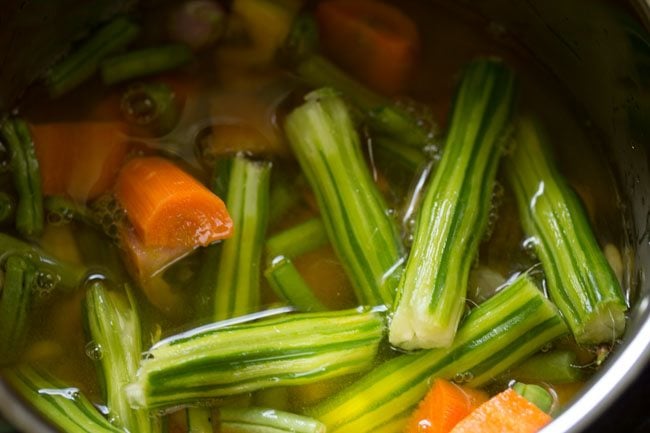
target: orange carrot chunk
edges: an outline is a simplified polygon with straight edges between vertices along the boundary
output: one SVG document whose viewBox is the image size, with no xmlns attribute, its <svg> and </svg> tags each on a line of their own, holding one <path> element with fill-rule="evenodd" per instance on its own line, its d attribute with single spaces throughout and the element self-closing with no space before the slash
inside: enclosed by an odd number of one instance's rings
<svg viewBox="0 0 650 433">
<path fill-rule="evenodd" d="M 455 425 L 483 403 L 488 400 L 488 396 L 485 392 L 466 387 L 462 387 L 451 382 L 441 379 L 436 379 L 427 394 L 411 417 L 406 429 L 406 433 L 448 433 Z"/>
<path fill-rule="evenodd" d="M 44 195 L 64 195 L 81 202 L 96 198 L 110 188 L 130 147 L 125 137 L 123 124 L 119 122 L 93 122 L 63 122 L 31 125 L 35 149 L 40 168 Z"/>
<path fill-rule="evenodd" d="M 512 389 L 508 389 L 493 397 L 468 415 L 453 428 L 452 433 L 533 433 L 539 431 L 553 419 L 532 403 Z"/>
<path fill-rule="evenodd" d="M 208 245 L 214 242 L 232 236 L 233 224 L 223 201 L 198 181 L 170 161 L 159 157 L 140 157 L 130 160 L 121 170 L 116 183 L 115 191 L 116 197 L 126 213 L 144 247 L 186 247 L 191 248 Z"/>
<path fill-rule="evenodd" d="M 419 49 L 419 37 L 417 28 L 413 21 L 397 8 L 386 3 L 370 0 L 331 0 L 319 3 L 316 14 L 322 46 L 325 52 L 337 63 L 373 89 L 388 95 L 394 95 L 403 89 L 413 70 Z"/>
</svg>

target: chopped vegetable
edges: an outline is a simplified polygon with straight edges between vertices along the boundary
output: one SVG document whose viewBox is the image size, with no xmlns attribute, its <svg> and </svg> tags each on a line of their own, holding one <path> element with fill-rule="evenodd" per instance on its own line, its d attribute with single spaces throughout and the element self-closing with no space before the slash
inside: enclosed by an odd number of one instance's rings
<svg viewBox="0 0 650 433">
<path fill-rule="evenodd" d="M 320 218 L 314 217 L 290 228 L 274 235 L 267 240 L 265 246 L 267 261 L 271 262 L 277 257 L 282 256 L 289 259 L 294 258 L 304 253 L 318 248 L 327 244 L 328 242 L 327 234 L 323 222 Z"/>
<path fill-rule="evenodd" d="M 34 143 L 26 123 L 20 118 L 5 120 L 0 126 L 0 137 L 9 150 L 11 170 L 15 186 L 19 196 L 15 216 L 17 230 L 26 237 L 37 237 L 43 231 L 44 217 L 42 197 L 41 178 L 38 161 L 34 148 Z"/>
<path fill-rule="evenodd" d="M 506 174 L 515 194 L 523 227 L 543 266 L 550 295 L 566 320 L 578 343 L 589 344 L 615 341 L 623 332 L 625 325 L 625 312 L 627 307 L 617 278 L 607 261 L 593 233 L 585 212 L 578 199 L 558 170 L 553 162 L 544 132 L 539 124 L 529 117 L 521 117 L 518 121 L 515 138 L 516 146 L 513 154 L 506 159 Z"/>
<path fill-rule="evenodd" d="M 299 192 L 295 188 L 294 184 L 290 184 L 289 180 L 284 178 L 280 178 L 271 182 L 270 197 L 270 201 L 273 205 L 269 208 L 269 218 L 268 225 L 271 227 L 283 220 L 283 219 L 295 204 L 296 205 L 300 200 Z"/>
<path fill-rule="evenodd" d="M 151 416 L 148 412 L 131 408 L 123 392 L 124 387 L 134 380 L 141 356 L 142 348 L 140 321 L 133 299 L 127 299 L 121 294 L 107 289 L 102 281 L 94 281 L 88 290 L 84 304 L 84 320 L 89 340 L 98 353 L 93 357 L 97 363 L 98 371 L 104 395 L 113 423 L 133 432 L 145 433 L 160 432 L 160 422 Z"/>
<path fill-rule="evenodd" d="M 241 319 L 196 329 L 162 341 L 147 351 L 147 358 L 142 361 L 137 380 L 125 390 L 133 406 L 151 408 L 172 406 L 247 392 L 268 387 L 303 384 L 365 370 L 372 365 L 383 333 L 384 319 L 380 313 L 347 310 L 335 312 L 292 314 L 251 323 L 242 323 Z"/>
<path fill-rule="evenodd" d="M 104 83 L 108 85 L 143 77 L 175 69 L 185 65 L 191 62 L 193 58 L 191 50 L 184 44 L 171 44 L 161 46 L 133 51 L 103 60 L 101 64 L 101 73 Z"/>
<path fill-rule="evenodd" d="M 15 199 L 11 195 L 4 192 L 0 192 L 0 225 L 8 225 L 14 223 L 15 214 L 16 210 L 16 206 Z"/>
<path fill-rule="evenodd" d="M 118 51 L 134 40 L 140 31 L 139 27 L 127 18 L 121 17 L 113 20 L 101 28 L 89 38 L 75 51 L 48 71 L 45 78 L 47 88 L 51 97 L 56 98 L 71 90 L 92 76 L 98 68 L 100 62 L 108 55 Z"/>
<path fill-rule="evenodd" d="M 24 255 L 30 258 L 34 265 L 39 270 L 38 289 L 48 293 L 56 289 L 63 292 L 75 290 L 85 279 L 88 271 L 85 267 L 63 261 L 51 256 L 47 254 L 37 247 L 3 233 L 0 233 L 0 251 L 7 255 L 14 254 Z"/>
<path fill-rule="evenodd" d="M 428 160 L 426 156 L 421 149 L 409 146 L 405 146 L 399 140 L 381 136 L 373 139 L 372 143 L 376 146 L 372 151 L 379 157 L 390 163 L 397 163 L 404 168 L 410 173 L 415 173 L 425 165 Z"/>
<path fill-rule="evenodd" d="M 318 26 L 313 16 L 308 13 L 300 13 L 294 19 L 289 32 L 284 42 L 278 49 L 276 55 L 281 63 L 293 66 L 297 65 L 301 61 L 317 52 L 319 43 Z"/>
<path fill-rule="evenodd" d="M 184 2 L 171 11 L 168 21 L 168 32 L 172 40 L 186 44 L 195 51 L 205 48 L 215 43 L 221 36 L 224 32 L 226 27 L 226 15 L 224 9 L 217 1 L 209 0 L 193 0 Z"/>
<path fill-rule="evenodd" d="M 421 351 L 414 354 L 404 354 L 383 363 L 374 370 L 342 391 L 307 411 L 308 415 L 312 416 L 326 424 L 329 433 L 370 433 L 387 424 L 395 423 L 394 431 L 399 430 L 398 420 L 405 418 L 426 393 L 431 379 L 439 377 L 456 380 L 473 387 L 480 387 L 495 376 L 534 353 L 551 341 L 567 333 L 567 328 L 553 305 L 545 298 L 526 274 L 517 278 L 507 287 L 469 313 L 459 330 L 450 348 Z"/>
<path fill-rule="evenodd" d="M 212 433 L 214 430 L 212 420 L 212 409 L 203 407 L 190 407 L 186 409 L 186 415 L 187 433 Z"/>
<path fill-rule="evenodd" d="M 215 301 L 214 316 L 215 320 L 222 320 L 254 311 L 260 306 L 260 283 L 263 240 L 265 236 L 268 216 L 271 166 L 270 162 L 253 161 L 238 155 L 231 163 L 227 202 L 235 228 L 233 237 L 225 241 L 222 247 L 215 290 Z"/>
<path fill-rule="evenodd" d="M 508 389 L 493 397 L 474 411 L 455 426 L 450 433 L 500 433 L 504 432 L 521 433 L 534 433 L 538 431 L 551 421 L 551 417 L 525 398 L 520 395 L 512 389 Z"/>
<path fill-rule="evenodd" d="M 67 433 L 124 433 L 123 429 L 113 426 L 77 388 L 61 382 L 44 371 L 27 366 L 22 366 L 3 370 L 2 376 L 23 399 L 28 402 L 50 423 L 58 429 Z"/>
<path fill-rule="evenodd" d="M 328 310 L 314 294 L 312 290 L 302 277 L 289 258 L 282 256 L 277 256 L 267 268 L 264 274 L 269 284 L 276 294 L 282 299 L 287 301 L 290 305 L 295 307 L 301 311 L 324 311 Z"/>
<path fill-rule="evenodd" d="M 290 31 L 292 23 L 302 3 L 300 0 L 234 0 L 231 11 L 242 20 L 252 44 L 252 48 L 259 63 L 266 63 L 273 59 L 278 48 L 282 45 Z"/>
<path fill-rule="evenodd" d="M 160 136 L 171 132 L 178 122 L 180 115 L 179 103 L 172 88 L 163 82 L 149 82 L 145 83 L 137 83 L 129 87 L 122 97 L 121 102 L 121 111 L 124 117 L 136 132 L 147 135 Z"/>
<path fill-rule="evenodd" d="M 538 385 L 530 384 L 526 384 L 521 382 L 517 382 L 512 387 L 513 390 L 536 406 L 545 413 L 550 413 L 553 406 L 553 398 L 548 390 Z"/>
<path fill-rule="evenodd" d="M 214 312 L 213 298 L 217 288 L 220 271 L 219 270 L 219 264 L 223 243 L 216 243 L 205 248 L 202 255 L 202 260 L 195 280 L 198 294 L 196 307 L 198 311 L 206 316 L 212 316 Z M 227 197 L 231 175 L 233 160 L 232 158 L 226 158 L 215 161 L 209 186 L 213 193 L 221 197 Z"/>
<path fill-rule="evenodd" d="M 288 138 L 303 171 L 316 196 L 323 221 L 331 243 L 352 281 L 359 303 L 367 305 L 392 304 L 395 289 L 401 273 L 403 249 L 397 234 L 395 223 L 388 214 L 386 206 L 370 175 L 369 170 L 363 159 L 359 139 L 343 101 L 329 89 L 323 89 L 308 95 L 306 103 L 296 109 L 287 117 L 285 128 Z"/>
<path fill-rule="evenodd" d="M 523 362 L 508 373 L 508 377 L 525 382 L 543 382 L 556 384 L 563 383 L 579 382 L 585 379 L 585 371 L 578 363 L 577 356 L 575 352 L 568 350 L 556 350 L 551 352 L 538 354 L 531 357 Z"/>
<path fill-rule="evenodd" d="M 62 122 L 35 124 L 31 125 L 36 153 L 40 167 L 44 195 L 63 195 L 80 202 L 91 200 L 106 192 L 113 184 L 120 167 L 131 147 L 125 135 L 124 125 L 119 122 Z"/>
<path fill-rule="evenodd" d="M 325 433 L 326 429 L 324 425 L 317 420 L 287 412 L 266 408 L 255 407 L 243 408 L 224 407 L 219 409 L 219 432 L 224 433 L 244 433 L 248 432 L 271 433 Z"/>
<path fill-rule="evenodd" d="M 431 388 L 411 417 L 405 433 L 447 433 L 462 419 L 484 402 L 490 397 L 484 391 L 476 390 L 467 387 L 463 387 L 443 379 L 435 379 Z"/>
<path fill-rule="evenodd" d="M 34 290 L 33 289 L 38 272 L 30 261 L 18 255 L 11 255 L 5 260 L 4 273 L 4 279 L 1 283 L 0 290 L 0 365 L 7 364 L 19 358 L 24 348 L 27 332 L 29 326 L 28 317 Z"/>
<path fill-rule="evenodd" d="M 365 120 L 373 132 L 379 135 L 388 137 L 399 142 L 404 146 L 409 146 L 421 149 L 432 142 L 433 134 L 425 119 L 416 118 L 390 100 L 378 95 L 350 77 L 322 56 L 313 55 L 304 59 L 296 68 L 298 75 L 312 87 L 332 87 L 348 98 L 363 112 Z M 378 144 L 382 144 L 381 140 Z"/>
<path fill-rule="evenodd" d="M 159 157 L 139 157 L 131 160 L 122 168 L 116 182 L 115 193 L 118 200 L 125 211 L 144 247 L 186 248 L 191 249 L 198 246 L 206 246 L 215 241 L 229 237 L 233 232 L 233 223 L 222 200 L 199 182 L 172 162 Z"/>
<path fill-rule="evenodd" d="M 384 94 L 393 95 L 403 90 L 414 68 L 419 50 L 419 37 L 417 28 L 413 21 L 395 6 L 382 2 L 370 0 L 329 0 L 318 3 L 316 15 L 319 26 L 321 44 L 327 54 L 337 61 L 341 66 L 350 71 L 361 81 Z"/>
<path fill-rule="evenodd" d="M 464 306 L 470 267 L 477 253 L 479 242 L 487 226 L 492 191 L 498 163 L 513 109 L 515 96 L 515 75 L 500 62 L 492 60 L 476 60 L 466 68 L 456 95 L 451 122 L 442 158 L 428 186 L 417 219 L 413 245 L 405 267 L 404 275 L 399 284 L 395 311 L 391 322 L 389 338 L 392 344 L 409 350 L 421 348 L 446 347 L 452 343 Z"/>
</svg>

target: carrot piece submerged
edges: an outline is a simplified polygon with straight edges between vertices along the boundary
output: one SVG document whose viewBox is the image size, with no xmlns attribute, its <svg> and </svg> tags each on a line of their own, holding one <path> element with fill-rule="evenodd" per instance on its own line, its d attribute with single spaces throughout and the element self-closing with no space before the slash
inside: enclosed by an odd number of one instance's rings
<svg viewBox="0 0 650 433">
<path fill-rule="evenodd" d="M 191 248 L 208 245 L 212 242 L 232 236 L 233 224 L 223 201 L 198 181 L 173 163 L 161 157 L 140 157 L 130 160 L 120 171 L 115 188 L 116 197 L 126 213 L 144 247 L 166 247 L 170 248 L 183 247 Z"/>
<path fill-rule="evenodd" d="M 393 95 L 401 91 L 409 78 L 414 67 L 419 49 L 419 36 L 415 23 L 396 7 L 379 1 L 367 0 L 331 0 L 319 3 L 316 14 L 322 45 L 326 53 L 338 63 L 370 87 L 388 95 Z"/>
<path fill-rule="evenodd" d="M 31 125 L 36 155 L 39 162 L 44 195 L 65 195 L 81 202 L 93 199 L 105 192 L 112 186 L 121 164 L 130 149 L 130 145 L 125 137 L 123 124 L 119 122 L 104 122 L 91 121 L 87 122 L 62 122 Z"/>
<path fill-rule="evenodd" d="M 483 403 L 487 401 L 489 397 L 485 392 L 466 387 L 462 387 L 443 379 L 436 379 L 427 394 L 411 417 L 406 429 L 406 433 L 449 433 L 455 425 Z"/>
<path fill-rule="evenodd" d="M 453 428 L 452 433 L 533 433 L 538 431 L 551 421 L 551 417 L 525 398 L 520 395 L 512 389 L 508 389 L 493 397 L 485 403 L 480 406 L 461 421 Z"/>
</svg>

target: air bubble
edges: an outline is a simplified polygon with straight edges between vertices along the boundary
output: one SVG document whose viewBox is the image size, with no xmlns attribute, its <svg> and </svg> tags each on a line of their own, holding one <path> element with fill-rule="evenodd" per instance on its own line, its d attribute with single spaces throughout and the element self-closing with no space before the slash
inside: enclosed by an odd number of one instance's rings
<svg viewBox="0 0 650 433">
<path fill-rule="evenodd" d="M 469 371 L 465 372 L 457 373 L 452 379 L 454 383 L 460 384 L 465 384 L 473 380 L 474 376 L 472 372 Z"/>
<path fill-rule="evenodd" d="M 85 353 L 90 359 L 94 361 L 100 361 L 103 357 L 103 350 L 101 345 L 96 342 L 92 341 L 87 343 L 85 347 Z"/>
<path fill-rule="evenodd" d="M 44 271 L 40 271 L 36 273 L 31 289 L 38 297 L 45 297 L 52 293 L 57 286 L 61 279 L 60 275 L 50 272 Z"/>
</svg>

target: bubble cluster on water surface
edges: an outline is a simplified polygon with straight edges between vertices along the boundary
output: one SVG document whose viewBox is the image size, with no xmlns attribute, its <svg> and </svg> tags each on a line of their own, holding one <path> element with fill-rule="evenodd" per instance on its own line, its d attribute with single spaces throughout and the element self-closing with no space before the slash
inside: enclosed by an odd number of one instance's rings
<svg viewBox="0 0 650 433">
<path fill-rule="evenodd" d="M 126 215 L 125 211 L 121 208 L 116 199 L 113 195 L 105 194 L 96 200 L 91 206 L 91 211 L 94 219 L 104 233 L 110 238 L 115 241 L 118 241 L 119 229 L 125 221 Z"/>
</svg>

